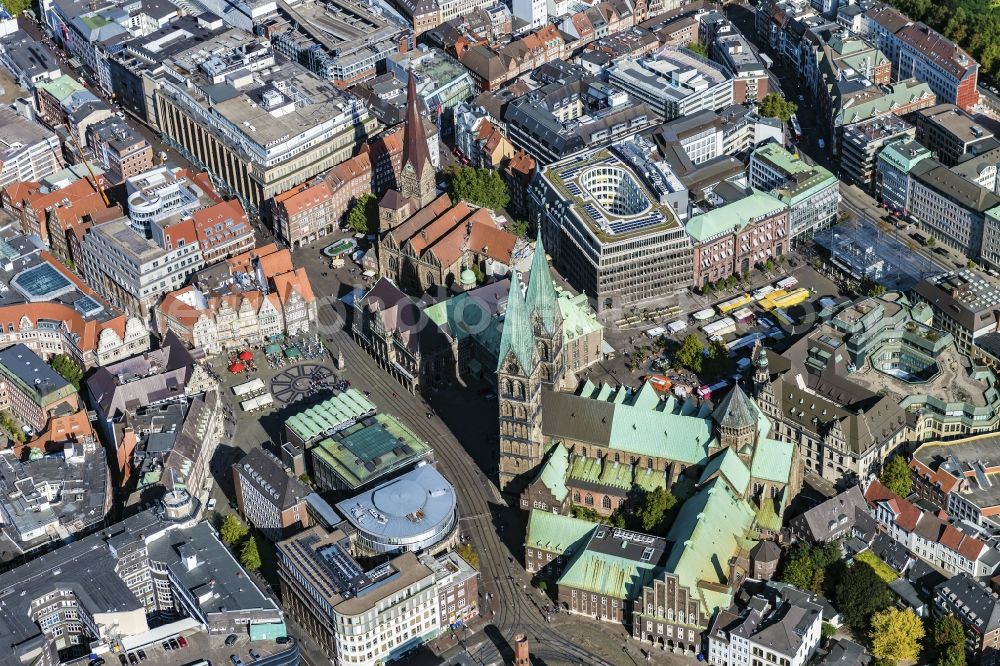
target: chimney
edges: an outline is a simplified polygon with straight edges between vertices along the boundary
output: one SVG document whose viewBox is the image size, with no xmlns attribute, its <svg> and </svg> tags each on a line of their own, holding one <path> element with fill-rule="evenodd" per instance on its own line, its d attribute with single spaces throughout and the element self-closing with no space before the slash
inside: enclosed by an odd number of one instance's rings
<svg viewBox="0 0 1000 666">
<path fill-rule="evenodd" d="M 530 666 L 530 650 L 527 636 L 524 634 L 517 634 L 514 639 L 514 651 L 515 653 L 514 666 Z"/>
</svg>

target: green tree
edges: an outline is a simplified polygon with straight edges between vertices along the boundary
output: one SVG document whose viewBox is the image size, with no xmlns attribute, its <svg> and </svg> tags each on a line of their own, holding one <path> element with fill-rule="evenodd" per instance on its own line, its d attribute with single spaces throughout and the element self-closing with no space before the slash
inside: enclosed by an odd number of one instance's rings
<svg viewBox="0 0 1000 666">
<path fill-rule="evenodd" d="M 965 641 L 965 635 L 963 625 L 952 615 L 944 615 L 936 619 L 933 626 L 932 639 L 932 647 L 936 655 L 935 666 L 965 666 L 966 662 Z"/>
<path fill-rule="evenodd" d="M 245 537 L 249 531 L 248 527 L 234 514 L 228 514 L 224 520 L 220 531 L 220 535 L 224 543 L 231 546 L 235 544 Z"/>
<path fill-rule="evenodd" d="M 885 287 L 882 285 L 869 278 L 865 277 L 861 281 L 859 288 L 861 294 L 868 297 L 878 297 L 884 295 L 886 291 Z"/>
<path fill-rule="evenodd" d="M 521 238 L 528 238 L 529 226 L 528 221 L 520 220 L 516 220 L 510 224 L 508 230 L 515 235 Z"/>
<path fill-rule="evenodd" d="M 930 248 L 931 248 L 935 247 L 937 243 L 935 238 L 933 237 L 928 237 L 926 241 L 926 246 Z"/>
<path fill-rule="evenodd" d="M 772 92 L 766 95 L 759 105 L 758 111 L 762 116 L 776 118 L 784 122 L 788 122 L 791 117 L 797 110 L 797 104 L 785 99 L 781 94 Z"/>
<path fill-rule="evenodd" d="M 780 576 L 780 580 L 803 590 L 811 591 L 817 594 L 824 594 L 824 588 L 827 577 L 826 571 L 831 565 L 840 561 L 841 555 L 840 546 L 836 542 L 820 547 L 803 542 L 798 542 L 790 551 Z"/>
<path fill-rule="evenodd" d="M 835 588 L 836 603 L 846 622 L 857 633 L 865 633 L 871 626 L 871 617 L 892 605 L 892 599 L 887 585 L 867 563 L 856 561 L 847 568 L 837 582 Z"/>
<path fill-rule="evenodd" d="M 821 636 L 824 641 L 828 640 L 834 636 L 837 632 L 837 628 L 833 625 L 824 621 L 821 626 Z"/>
<path fill-rule="evenodd" d="M 58 354 L 51 359 L 50 364 L 53 370 L 75 387 L 76 391 L 80 389 L 81 384 L 83 377 L 83 370 L 70 356 L 63 354 Z"/>
<path fill-rule="evenodd" d="M 704 58 L 708 58 L 708 52 L 706 47 L 699 41 L 695 40 L 687 44 L 687 49 Z"/>
<path fill-rule="evenodd" d="M 635 512 L 642 531 L 652 534 L 659 534 L 665 531 L 665 524 L 669 512 L 675 505 L 677 501 L 673 495 L 662 487 L 658 487 L 651 492 L 647 492 L 644 496 L 642 502 Z"/>
<path fill-rule="evenodd" d="M 16 441 L 22 443 L 26 441 L 26 434 L 8 410 L 5 410 L 0 413 L 0 426 Z"/>
<path fill-rule="evenodd" d="M 675 355 L 676 362 L 681 366 L 695 373 L 701 373 L 704 360 L 704 348 L 700 339 L 697 334 L 691 333 L 684 338 L 680 347 Z"/>
<path fill-rule="evenodd" d="M 347 224 L 349 228 L 357 233 L 368 233 L 378 229 L 378 201 L 373 193 L 365 193 L 358 197 L 353 205 L 350 209 L 347 216 Z"/>
<path fill-rule="evenodd" d="M 262 565 L 256 537 L 251 536 L 245 543 L 242 548 L 240 554 L 240 563 L 243 568 L 250 571 L 258 571 Z"/>
<path fill-rule="evenodd" d="M 16 18 L 21 15 L 22 12 L 27 9 L 32 9 L 33 0 L 3 0 L 3 5 L 8 11 L 12 17 Z"/>
<path fill-rule="evenodd" d="M 463 558 L 469 565 L 478 570 L 480 566 L 480 559 L 477 551 L 471 543 L 467 542 L 459 545 L 456 549 L 457 554 Z"/>
<path fill-rule="evenodd" d="M 896 455 L 886 464 L 879 476 L 880 482 L 888 489 L 901 497 L 906 497 L 910 494 L 912 487 L 912 478 L 910 470 L 905 460 L 902 456 Z"/>
<path fill-rule="evenodd" d="M 503 208 L 509 203 L 510 197 L 507 186 L 498 172 L 492 169 L 471 167 L 465 166 L 461 167 L 451 166 L 445 170 L 448 192 L 453 201 L 464 200 L 479 206 L 496 210 Z"/>
<path fill-rule="evenodd" d="M 537 589 L 538 589 L 543 592 L 543 593 L 547 591 L 548 587 L 546 580 L 542 580 L 537 583 Z"/>
<path fill-rule="evenodd" d="M 869 635 L 873 654 L 877 657 L 898 661 L 902 660 L 911 661 L 916 659 L 920 651 L 920 644 L 924 636 L 925 630 L 922 622 L 911 609 L 900 609 L 892 606 L 872 615 Z"/>
</svg>

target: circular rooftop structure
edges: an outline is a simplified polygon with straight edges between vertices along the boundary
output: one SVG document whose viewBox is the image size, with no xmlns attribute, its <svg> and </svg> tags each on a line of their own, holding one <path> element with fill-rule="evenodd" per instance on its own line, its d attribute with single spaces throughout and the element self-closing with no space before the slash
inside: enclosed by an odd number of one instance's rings
<svg viewBox="0 0 1000 666">
<path fill-rule="evenodd" d="M 369 491 L 337 504 L 337 509 L 357 531 L 357 541 L 362 548 L 375 554 L 390 554 L 411 551 L 423 551 L 449 538 L 457 525 L 456 499 L 453 486 L 430 464 L 421 464 L 406 474 L 384 483 Z"/>
<path fill-rule="evenodd" d="M 650 203 L 639 184 L 629 170 L 617 166 L 603 165 L 586 170 L 580 177 L 580 182 L 590 193 L 596 202 L 612 216 L 629 217 L 641 215 L 650 208 Z"/>
</svg>

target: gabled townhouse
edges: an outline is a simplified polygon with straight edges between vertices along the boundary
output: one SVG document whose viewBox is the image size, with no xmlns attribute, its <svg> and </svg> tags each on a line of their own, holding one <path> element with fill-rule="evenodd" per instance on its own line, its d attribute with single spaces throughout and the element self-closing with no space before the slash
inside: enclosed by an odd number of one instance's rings
<svg viewBox="0 0 1000 666">
<path fill-rule="evenodd" d="M 924 511 L 912 503 L 894 493 L 877 480 L 873 480 L 865 492 L 865 498 L 877 522 L 886 533 L 918 557 L 952 575 L 967 573 L 980 580 L 992 576 L 1000 564 L 1000 552 L 973 536 L 963 532 L 946 520 L 947 516 L 942 510 L 935 514 Z"/>
</svg>

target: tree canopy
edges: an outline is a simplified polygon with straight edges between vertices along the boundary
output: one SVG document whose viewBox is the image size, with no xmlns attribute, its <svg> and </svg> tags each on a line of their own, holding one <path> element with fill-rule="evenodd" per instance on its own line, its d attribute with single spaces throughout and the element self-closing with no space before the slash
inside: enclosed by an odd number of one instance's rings
<svg viewBox="0 0 1000 666">
<path fill-rule="evenodd" d="M 687 45 L 687 49 L 703 57 L 708 58 L 708 52 L 706 47 L 700 41 L 694 40 Z"/>
<path fill-rule="evenodd" d="M 32 9 L 33 0 L 3 0 L 3 5 L 11 15 L 12 17 L 17 18 L 25 9 Z"/>
<path fill-rule="evenodd" d="M 642 531 L 651 534 L 660 534 L 665 531 L 669 511 L 675 506 L 677 501 L 676 497 L 662 487 L 658 487 L 652 491 L 645 493 L 641 503 L 636 509 L 635 513 Z"/>
<path fill-rule="evenodd" d="M 477 551 L 471 543 L 463 543 L 456 548 L 456 552 L 469 563 L 469 565 L 478 570 L 480 566 L 480 559 Z"/>
<path fill-rule="evenodd" d="M 896 455 L 886 464 L 879 476 L 880 482 L 888 489 L 901 497 L 906 497 L 910 494 L 912 487 L 912 478 L 910 470 L 905 460 L 901 456 Z"/>
<path fill-rule="evenodd" d="M 890 607 L 873 615 L 871 619 L 871 629 L 869 633 L 873 654 L 877 657 L 897 661 L 911 661 L 916 659 L 920 652 L 920 645 L 925 633 L 923 623 L 910 608 L 902 609 Z"/>
<path fill-rule="evenodd" d="M 255 571 L 259 570 L 262 564 L 256 538 L 251 536 L 244 545 L 240 553 L 240 563 L 243 568 L 249 571 Z"/>
<path fill-rule="evenodd" d="M 966 666 L 965 635 L 963 626 L 959 620 L 952 615 L 944 615 L 937 618 L 934 623 L 932 635 L 936 666 Z"/>
<path fill-rule="evenodd" d="M 821 546 L 814 546 L 805 542 L 798 542 L 789 553 L 780 576 L 780 580 L 803 590 L 810 591 L 821 595 L 825 593 L 826 571 L 832 564 L 840 561 L 841 553 L 839 544 L 835 542 Z"/>
<path fill-rule="evenodd" d="M 378 201 L 374 195 L 370 193 L 365 193 L 358 197 L 354 204 L 349 211 L 347 217 L 347 224 L 350 229 L 358 233 L 368 233 L 378 228 Z"/>
<path fill-rule="evenodd" d="M 510 195 L 506 184 L 498 172 L 492 169 L 465 166 L 461 167 L 452 166 L 445 169 L 445 175 L 448 185 L 448 193 L 453 201 L 465 200 L 473 204 L 494 210 L 503 208 L 510 202 Z"/>
<path fill-rule="evenodd" d="M 75 387 L 79 391 L 83 377 L 83 370 L 72 358 L 65 354 L 58 354 L 51 359 L 50 364 L 53 370 Z"/>
<path fill-rule="evenodd" d="M 249 531 L 248 527 L 234 514 L 228 514 L 224 520 L 220 531 L 220 535 L 224 543 L 228 545 L 232 545 L 240 541 Z"/>
<path fill-rule="evenodd" d="M 848 625 L 855 631 L 859 633 L 867 632 L 871 625 L 872 616 L 892 606 L 892 597 L 887 585 L 866 562 L 856 561 L 844 570 L 835 587 L 835 597 L 837 606 Z"/>
<path fill-rule="evenodd" d="M 762 116 L 767 117 L 777 118 L 783 122 L 788 122 L 790 118 L 798 109 L 797 104 L 784 98 L 781 94 L 772 92 L 766 95 L 760 103 L 758 111 Z"/>
<path fill-rule="evenodd" d="M 702 367 L 704 360 L 703 345 L 697 334 L 691 333 L 685 337 L 675 356 L 677 364 L 693 372 L 697 373 L 701 372 Z"/>
</svg>

